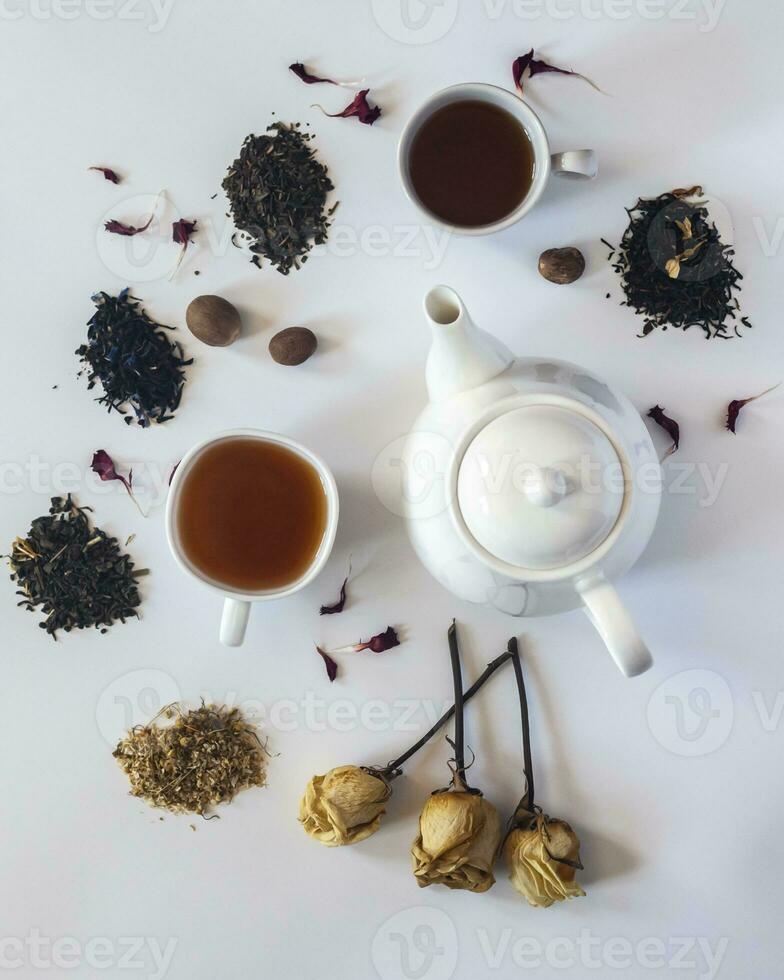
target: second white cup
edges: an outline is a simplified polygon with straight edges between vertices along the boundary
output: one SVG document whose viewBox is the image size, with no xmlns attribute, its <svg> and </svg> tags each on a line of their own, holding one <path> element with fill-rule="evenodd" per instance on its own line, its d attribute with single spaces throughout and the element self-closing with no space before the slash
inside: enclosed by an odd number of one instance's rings
<svg viewBox="0 0 784 980">
<path fill-rule="evenodd" d="M 169 546 L 176 561 L 184 571 L 214 593 L 223 596 L 224 603 L 220 629 L 220 640 L 224 645 L 235 647 L 243 643 L 252 604 L 286 597 L 300 590 L 313 581 L 326 564 L 333 546 L 338 523 L 339 503 L 337 488 L 333 475 L 323 460 L 310 450 L 286 436 L 255 429 L 237 429 L 220 433 L 197 444 L 185 455 L 174 473 L 167 502 L 166 515 L 166 533 Z M 311 564 L 300 577 L 280 588 L 244 593 L 229 587 L 207 576 L 190 561 L 183 548 L 178 529 L 178 510 L 183 485 L 190 469 L 200 454 L 221 440 L 252 438 L 275 443 L 301 456 L 318 474 L 326 499 L 326 521 L 321 541 Z"/>
<path fill-rule="evenodd" d="M 574 179 L 592 179 L 598 174 L 596 153 L 589 149 L 573 150 L 551 153 L 548 137 L 540 118 L 529 105 L 514 93 L 496 86 L 484 83 L 464 83 L 451 86 L 437 92 L 425 101 L 408 121 L 401 135 L 398 147 L 398 167 L 404 190 L 409 198 L 430 222 L 457 234 L 468 235 L 485 235 L 507 228 L 521 219 L 533 208 L 541 197 L 551 174 Z M 533 180 L 527 194 L 517 207 L 500 220 L 479 226 L 452 225 L 442 220 L 428 209 L 419 198 L 411 178 L 409 163 L 411 147 L 421 127 L 438 110 L 458 102 L 478 102 L 487 103 L 507 112 L 519 122 L 530 140 L 534 156 Z"/>
</svg>

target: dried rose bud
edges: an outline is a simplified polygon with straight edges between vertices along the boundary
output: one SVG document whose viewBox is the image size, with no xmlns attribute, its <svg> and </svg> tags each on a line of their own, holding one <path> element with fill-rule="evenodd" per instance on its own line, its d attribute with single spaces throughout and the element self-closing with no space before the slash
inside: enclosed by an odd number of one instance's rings
<svg viewBox="0 0 784 980">
<path fill-rule="evenodd" d="M 451 789 L 429 796 L 420 817 L 420 832 L 412 847 L 414 874 L 420 887 L 441 883 L 452 889 L 464 889 L 476 892 L 485 892 L 495 883 L 492 868 L 501 837 L 500 817 L 494 806 L 479 793 Z"/>
<path fill-rule="evenodd" d="M 507 836 L 503 849 L 513 887 L 533 906 L 543 908 L 564 900 L 586 895 L 575 881 L 575 871 L 582 868 L 579 855 L 579 838 L 567 822 L 549 817 L 541 811 L 534 813 L 520 809 L 515 818 L 516 825 Z"/>
<path fill-rule="evenodd" d="M 345 765 L 333 769 L 321 776 L 314 776 L 308 784 L 300 804 L 299 820 L 308 834 L 328 846 L 338 846 L 356 843 L 369 837 L 378 830 L 385 810 L 384 805 L 391 795 L 391 789 L 385 778 L 353 765 Z"/>
</svg>

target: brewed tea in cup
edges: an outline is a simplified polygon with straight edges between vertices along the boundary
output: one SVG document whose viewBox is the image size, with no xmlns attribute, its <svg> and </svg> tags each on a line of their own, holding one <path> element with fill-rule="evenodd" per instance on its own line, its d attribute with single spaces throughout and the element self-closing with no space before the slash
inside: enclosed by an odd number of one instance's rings
<svg viewBox="0 0 784 980">
<path fill-rule="evenodd" d="M 506 90 L 489 84 L 473 83 L 452 86 L 434 94 L 413 115 L 403 130 L 398 147 L 398 164 L 403 187 L 410 199 L 430 220 L 454 232 L 469 235 L 488 234 L 510 226 L 530 211 L 540 198 L 551 173 L 559 176 L 585 179 L 597 176 L 596 156 L 592 150 L 574 150 L 551 154 L 547 135 L 539 117 L 523 99 Z"/>
<path fill-rule="evenodd" d="M 220 637 L 224 644 L 237 647 L 243 640 L 251 602 L 280 598 L 303 588 L 318 574 L 330 554 L 337 526 L 338 498 L 333 476 L 320 458 L 288 438 L 255 430 L 240 430 L 217 436 L 194 448 L 182 461 L 174 476 L 167 509 L 167 532 L 172 552 L 183 569 L 225 597 Z"/>
</svg>

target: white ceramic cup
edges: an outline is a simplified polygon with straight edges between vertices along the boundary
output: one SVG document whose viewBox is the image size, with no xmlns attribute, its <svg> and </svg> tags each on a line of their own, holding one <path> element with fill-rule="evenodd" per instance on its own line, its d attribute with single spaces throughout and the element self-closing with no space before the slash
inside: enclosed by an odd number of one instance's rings
<svg viewBox="0 0 784 980">
<path fill-rule="evenodd" d="M 404 189 L 408 197 L 431 222 L 454 233 L 474 236 L 489 234 L 507 228 L 518 221 L 533 208 L 542 195 L 551 174 L 574 179 L 593 179 L 599 171 L 594 150 L 586 149 L 551 153 L 548 138 L 542 122 L 530 106 L 514 93 L 496 86 L 482 83 L 466 83 L 452 86 L 435 93 L 410 118 L 401 135 L 398 147 L 398 166 Z M 531 141 L 534 154 L 534 172 L 532 184 L 526 196 L 517 208 L 498 221 L 489 224 L 473 227 L 451 225 L 430 212 L 418 197 L 410 177 L 409 158 L 412 144 L 424 121 L 435 112 L 447 105 L 464 101 L 479 101 L 488 103 L 508 112 L 521 123 Z"/>
<path fill-rule="evenodd" d="M 220 629 L 220 642 L 227 646 L 236 647 L 243 643 L 252 603 L 279 599 L 297 592 L 311 582 L 323 568 L 332 550 L 338 523 L 339 503 L 337 488 L 333 475 L 323 460 L 313 452 L 288 437 L 256 429 L 237 429 L 219 433 L 195 445 L 182 459 L 173 476 L 167 502 L 166 515 L 166 535 L 173 556 L 182 569 L 213 592 L 224 597 L 224 603 Z M 326 524 L 320 545 L 311 565 L 298 579 L 280 588 L 248 593 L 243 593 L 209 577 L 193 565 L 183 551 L 179 537 L 177 516 L 183 483 L 191 467 L 200 454 L 218 442 L 238 438 L 252 438 L 281 445 L 296 453 L 311 465 L 319 475 L 327 502 Z"/>
</svg>

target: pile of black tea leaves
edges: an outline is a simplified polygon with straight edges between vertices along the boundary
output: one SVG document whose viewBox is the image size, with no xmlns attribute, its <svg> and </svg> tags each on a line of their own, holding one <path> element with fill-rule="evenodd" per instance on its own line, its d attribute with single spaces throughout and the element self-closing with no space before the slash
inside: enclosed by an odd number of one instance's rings
<svg viewBox="0 0 784 980">
<path fill-rule="evenodd" d="M 88 322 L 87 342 L 76 350 L 88 374 L 88 389 L 100 384 L 103 393 L 95 400 L 124 415 L 125 423 L 130 424 L 135 420 L 142 427 L 169 421 L 180 404 L 185 378 L 184 368 L 193 363 L 192 359 L 185 359 L 181 343 L 171 340 L 167 333 L 174 328 L 157 323 L 146 314 L 138 301 L 125 288 L 115 297 L 101 291 L 92 297 L 97 310 Z"/>
<path fill-rule="evenodd" d="M 326 241 L 331 216 L 338 204 L 326 210 L 327 195 L 334 187 L 325 165 L 318 160 L 310 143 L 314 136 L 302 130 L 299 123 L 274 122 L 261 136 L 251 134 L 246 137 L 238 158 L 230 165 L 222 184 L 228 198 L 234 223 L 252 253 L 252 262 L 260 268 L 264 258 L 285 275 L 307 261 L 309 250 Z"/>
<path fill-rule="evenodd" d="M 743 276 L 733 265 L 733 249 L 723 243 L 703 201 L 694 200 L 702 195 L 702 187 L 675 189 L 652 199 L 640 198 L 634 207 L 627 210 L 629 222 L 617 250 L 602 238 L 611 250 L 609 258 L 620 277 L 626 305 L 645 318 L 640 336 L 646 336 L 656 329 L 700 327 L 707 338 L 728 338 L 741 335 L 740 327 L 751 327 L 748 317 L 739 315 L 740 305 L 734 293 L 739 290 Z"/>
<path fill-rule="evenodd" d="M 134 726 L 118 744 L 112 753 L 128 777 L 131 785 L 131 795 L 142 799 L 152 806 L 176 813 L 196 813 L 213 820 L 218 814 L 208 815 L 214 805 L 230 802 L 239 791 L 252 787 L 263 787 L 266 783 L 266 750 L 255 729 L 246 719 L 238 707 L 202 703 L 198 709 L 186 710 L 178 703 L 167 705 L 147 724 Z"/>
<path fill-rule="evenodd" d="M 30 611 L 41 610 L 45 617 L 38 625 L 57 640 L 57 630 L 68 631 L 96 627 L 103 633 L 115 622 L 138 616 L 137 610 L 141 602 L 137 581 L 148 570 L 136 570 L 130 557 L 122 551 L 117 540 L 91 524 L 87 512 L 90 508 L 77 506 L 69 494 L 66 498 L 54 497 L 48 514 L 34 519 L 26 537 L 14 540 L 10 555 L 11 579 L 18 584 L 19 605 Z"/>
</svg>

